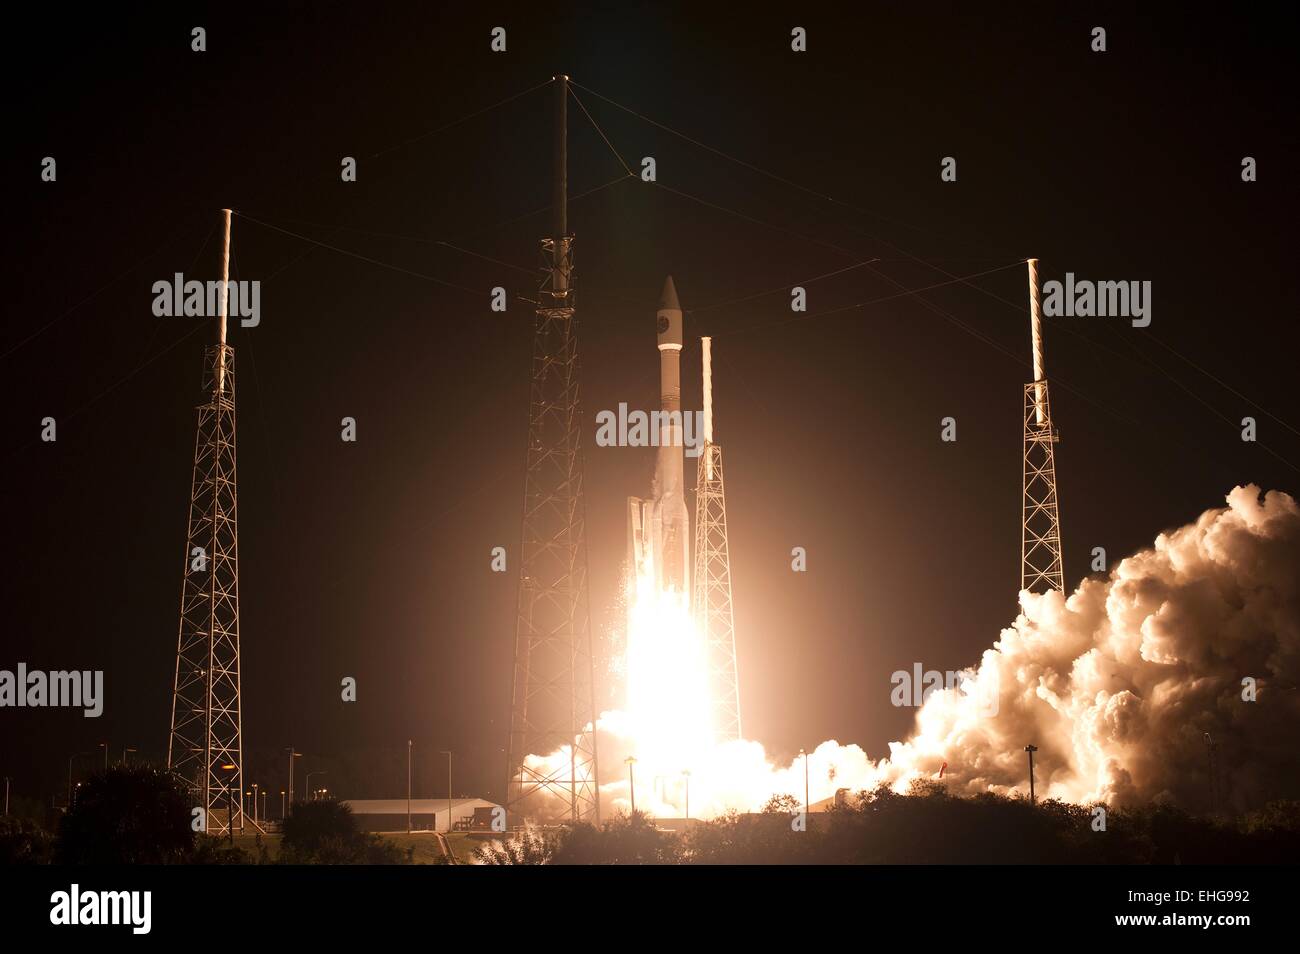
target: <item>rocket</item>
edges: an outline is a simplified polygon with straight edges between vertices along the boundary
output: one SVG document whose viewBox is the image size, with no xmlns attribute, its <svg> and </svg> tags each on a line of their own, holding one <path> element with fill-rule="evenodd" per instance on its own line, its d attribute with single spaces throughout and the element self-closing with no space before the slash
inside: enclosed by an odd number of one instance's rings
<svg viewBox="0 0 1300 954">
<path fill-rule="evenodd" d="M 681 400 L 680 358 L 683 345 L 683 314 L 672 277 L 668 276 L 665 281 L 656 313 L 657 344 L 660 360 L 660 411 L 651 418 L 658 444 L 651 499 L 629 498 L 629 563 L 635 579 L 650 578 L 660 591 L 672 589 L 681 594 L 689 594 L 689 520 L 684 491 L 684 460 L 685 452 Z"/>
</svg>

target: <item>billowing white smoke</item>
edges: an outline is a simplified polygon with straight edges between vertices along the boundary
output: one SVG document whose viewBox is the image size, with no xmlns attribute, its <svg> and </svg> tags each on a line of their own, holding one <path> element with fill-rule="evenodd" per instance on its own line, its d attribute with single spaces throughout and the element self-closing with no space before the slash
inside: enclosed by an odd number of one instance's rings
<svg viewBox="0 0 1300 954">
<path fill-rule="evenodd" d="M 1154 546 L 1119 562 L 1105 579 L 1085 579 L 1071 596 L 1021 594 L 1022 613 L 981 658 L 971 686 L 935 691 L 918 711 L 913 736 L 890 746 L 889 757 L 873 763 L 858 746 L 826 741 L 808 757 L 807 778 L 813 804 L 844 788 L 857 792 L 883 783 L 904 792 L 914 779 L 940 777 L 952 793 L 1028 791 L 1026 744 L 1036 745 L 1035 776 L 1039 797 L 1122 806 L 1166 798 L 1194 811 L 1210 807 L 1212 742 L 1217 807 L 1241 809 L 1300 792 L 1300 516 L 1295 499 L 1278 491 L 1262 495 L 1254 485 L 1234 488 L 1224 508 L 1207 511 L 1194 523 L 1158 537 Z M 756 741 L 718 745 L 704 763 L 690 766 L 690 815 L 707 818 L 726 810 L 757 811 L 772 794 L 792 794 L 802 803 L 806 770 L 801 758 L 784 767 L 773 764 Z M 622 760 L 636 749 L 625 715 L 607 712 L 600 721 L 601 790 L 605 815 L 629 809 L 629 785 Z M 661 766 L 657 777 L 636 776 L 636 807 L 663 818 L 683 815 L 686 778 Z"/>
<path fill-rule="evenodd" d="M 1039 794 L 1075 802 L 1103 801 L 1122 806 L 1166 797 L 1194 811 L 1210 807 L 1212 742 L 1219 807 L 1245 807 L 1296 792 L 1300 779 L 1300 753 L 1295 744 L 1300 718 L 1300 511 L 1293 497 L 1248 486 L 1233 489 L 1224 508 L 1205 512 L 1195 523 L 1158 537 L 1154 546 L 1119 562 L 1105 579 L 1086 579 L 1073 594 L 1022 595 L 1022 613 L 981 660 L 978 679 L 998 685 L 997 715 L 979 718 L 980 693 L 939 692 L 918 712 L 918 731 L 910 741 L 895 744 L 878 770 L 891 782 L 935 774 L 946 759 L 949 790 L 1006 792 L 1027 787 L 1026 744 L 1036 744 L 1035 771 Z"/>
</svg>

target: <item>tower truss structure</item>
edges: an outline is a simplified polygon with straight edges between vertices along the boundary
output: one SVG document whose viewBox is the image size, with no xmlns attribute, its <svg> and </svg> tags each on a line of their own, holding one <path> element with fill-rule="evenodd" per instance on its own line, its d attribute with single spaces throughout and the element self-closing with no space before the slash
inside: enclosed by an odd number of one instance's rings
<svg viewBox="0 0 1300 954">
<path fill-rule="evenodd" d="M 1051 418 L 1049 390 L 1044 370 L 1040 293 L 1036 259 L 1028 259 L 1034 374 L 1034 381 L 1024 385 L 1022 479 L 1022 548 L 1020 589 L 1033 592 L 1045 589 L 1064 591 L 1064 580 L 1054 447 L 1060 438 Z"/>
<path fill-rule="evenodd" d="M 206 349 L 203 388 L 207 398 L 197 407 L 197 422 L 168 753 L 168 769 L 187 781 L 197 806 L 203 808 L 206 832 L 244 828 L 240 680 L 235 389 L 233 349 L 226 344 L 231 210 L 223 210 L 225 221 L 222 267 L 222 293 L 218 343 Z"/>
<path fill-rule="evenodd" d="M 573 236 L 567 234 L 567 199 L 565 115 L 568 79 L 560 75 L 555 82 L 555 135 L 554 234 L 541 242 L 543 276 L 533 326 L 532 370 L 509 750 L 508 818 L 564 817 L 570 820 L 599 822 L 594 663 L 588 604 L 579 363 L 573 277 Z"/>
<path fill-rule="evenodd" d="M 696 490 L 694 591 L 693 602 L 697 624 L 704 640 L 708 671 L 712 729 L 715 741 L 722 742 L 742 739 L 741 719 L 726 511 L 722 448 L 709 441 L 700 454 Z"/>
</svg>

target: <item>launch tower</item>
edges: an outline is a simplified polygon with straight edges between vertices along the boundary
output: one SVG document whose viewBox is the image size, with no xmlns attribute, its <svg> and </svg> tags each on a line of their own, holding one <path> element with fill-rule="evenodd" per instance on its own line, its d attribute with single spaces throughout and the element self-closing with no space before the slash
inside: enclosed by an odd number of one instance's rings
<svg viewBox="0 0 1300 954">
<path fill-rule="evenodd" d="M 701 636 L 704 640 L 708 668 L 711 723 L 715 742 L 723 742 L 742 739 L 729 554 L 722 457 L 722 448 L 713 441 L 711 337 L 702 337 L 704 442 L 698 465 L 696 492 L 694 593 L 693 608 Z"/>
<path fill-rule="evenodd" d="M 243 829 L 242 723 L 241 714 L 236 492 L 236 447 L 233 349 L 226 344 L 231 220 L 231 210 L 225 208 L 218 342 L 206 351 L 205 401 L 197 407 L 197 426 L 174 684 L 168 767 L 187 781 L 198 807 L 204 808 L 204 831 L 213 832 Z"/>
<path fill-rule="evenodd" d="M 1047 382 L 1044 370 L 1040 288 L 1037 269 L 1038 259 L 1027 259 L 1029 282 L 1034 381 L 1024 385 L 1023 427 L 1021 590 L 1037 591 L 1043 588 L 1064 591 L 1057 486 L 1054 461 L 1054 446 L 1060 437 L 1052 422 Z"/>
<path fill-rule="evenodd" d="M 568 234 L 566 111 L 569 77 L 556 76 L 554 91 L 555 127 L 554 131 L 553 234 L 541 241 L 542 279 L 533 327 L 532 371 L 510 733 L 507 808 L 510 819 L 555 811 L 572 820 L 599 822 L 593 662 L 588 606 L 579 368 L 573 282 L 573 236 Z M 562 757 L 544 761 L 527 758 L 558 753 Z"/>
</svg>

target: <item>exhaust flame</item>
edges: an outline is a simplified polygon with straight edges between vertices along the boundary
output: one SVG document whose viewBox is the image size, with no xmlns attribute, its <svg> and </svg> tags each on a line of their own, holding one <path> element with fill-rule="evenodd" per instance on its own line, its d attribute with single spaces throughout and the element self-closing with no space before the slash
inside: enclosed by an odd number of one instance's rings
<svg viewBox="0 0 1300 954">
<path fill-rule="evenodd" d="M 1118 562 L 1105 579 L 1086 578 L 1073 593 L 1021 594 L 1021 613 L 980 660 L 971 687 L 938 690 L 919 709 L 911 738 L 889 744 L 889 756 L 875 763 L 857 746 L 825 741 L 807 756 L 808 787 L 813 805 L 843 788 L 855 792 L 885 784 L 902 793 L 916 779 L 940 780 L 953 794 L 1028 792 L 1025 744 L 1036 744 L 1035 773 L 1038 797 L 1121 806 L 1168 799 L 1194 811 L 1209 808 L 1213 789 L 1222 808 L 1241 811 L 1273 798 L 1295 797 L 1300 786 L 1300 754 L 1293 745 L 1300 714 L 1300 509 L 1291 495 L 1235 487 L 1225 507 L 1204 512 L 1194 523 L 1158 536 L 1153 546 Z M 758 811 L 772 795 L 790 794 L 803 801 L 805 762 L 776 765 L 757 741 L 714 743 L 708 723 L 707 677 L 702 646 L 683 598 L 671 593 L 657 593 L 630 609 L 628 652 L 629 710 L 602 713 L 598 726 L 605 815 L 631 808 L 626 756 L 635 756 L 636 808 L 663 819 L 684 816 L 688 776 L 691 817 L 708 819 L 729 810 Z M 1218 769 L 1212 780 L 1206 738 L 1215 746 Z M 881 673 L 878 691 L 889 692 L 888 675 Z"/>
</svg>

